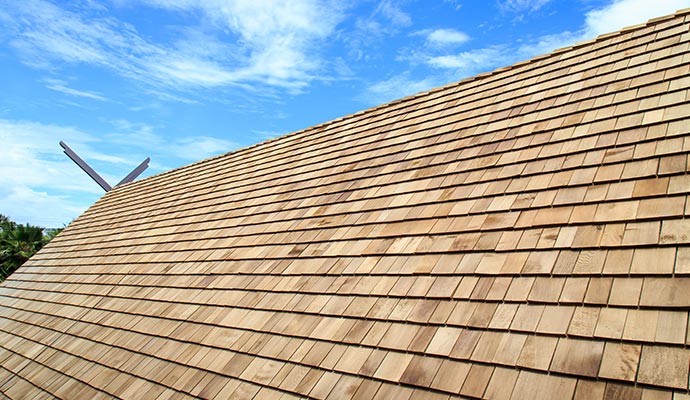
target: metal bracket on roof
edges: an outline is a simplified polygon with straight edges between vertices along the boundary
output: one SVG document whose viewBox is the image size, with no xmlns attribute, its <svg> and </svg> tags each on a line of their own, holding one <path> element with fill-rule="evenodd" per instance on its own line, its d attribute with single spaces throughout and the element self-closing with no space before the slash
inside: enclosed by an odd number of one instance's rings
<svg viewBox="0 0 690 400">
<path fill-rule="evenodd" d="M 62 140 L 59 143 L 63 149 L 65 154 L 73 161 L 88 175 L 100 186 L 107 192 L 113 189 L 106 181 L 82 159 L 66 144 Z M 147 157 L 143 162 L 132 171 L 116 185 L 116 187 L 123 184 L 131 182 L 137 178 L 142 172 L 148 168 L 148 164 L 151 159 Z"/>
</svg>

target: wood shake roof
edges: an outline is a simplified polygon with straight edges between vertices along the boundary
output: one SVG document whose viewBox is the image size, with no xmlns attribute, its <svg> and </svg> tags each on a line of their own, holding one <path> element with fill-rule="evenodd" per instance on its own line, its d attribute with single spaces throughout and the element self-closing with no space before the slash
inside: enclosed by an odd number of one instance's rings
<svg viewBox="0 0 690 400">
<path fill-rule="evenodd" d="M 11 398 L 223 398 L 444 399 L 462 397 L 510 399 L 689 399 L 690 196 L 690 9 L 534 59 L 117 188 L 108 193 L 0 286 L 0 392 Z"/>
</svg>

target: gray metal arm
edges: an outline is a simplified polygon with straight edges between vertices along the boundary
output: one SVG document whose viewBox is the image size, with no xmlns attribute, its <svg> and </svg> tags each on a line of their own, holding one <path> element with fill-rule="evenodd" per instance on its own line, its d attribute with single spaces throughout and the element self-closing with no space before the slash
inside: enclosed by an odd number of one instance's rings
<svg viewBox="0 0 690 400">
<path fill-rule="evenodd" d="M 107 192 L 113 188 L 96 172 L 69 147 L 62 140 L 58 143 L 64 149 L 64 153 L 71 159 L 99 185 Z M 148 164 L 151 159 L 147 157 L 144 161 L 119 182 L 116 186 L 131 182 L 139 176 L 142 172 L 148 168 Z"/>
<path fill-rule="evenodd" d="M 132 171 L 115 186 L 118 186 L 127 183 L 131 182 L 137 178 L 142 172 L 148 168 L 148 163 L 150 162 L 150 158 L 147 157 L 143 162 Z"/>
<path fill-rule="evenodd" d="M 64 153 L 71 159 L 85 172 L 98 184 L 107 192 L 113 188 L 97 173 L 84 161 L 68 146 L 62 141 L 60 141 L 59 144 L 64 149 Z"/>
</svg>

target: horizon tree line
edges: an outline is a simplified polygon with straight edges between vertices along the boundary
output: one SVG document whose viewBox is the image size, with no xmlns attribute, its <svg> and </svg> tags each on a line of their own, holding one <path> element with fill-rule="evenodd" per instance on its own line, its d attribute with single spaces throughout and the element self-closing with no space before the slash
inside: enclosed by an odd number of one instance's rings
<svg viewBox="0 0 690 400">
<path fill-rule="evenodd" d="M 28 224 L 20 224 L 13 221 L 7 216 L 0 214 L 0 282 L 4 281 L 10 275 L 58 234 L 65 228 L 48 229 Z"/>
</svg>

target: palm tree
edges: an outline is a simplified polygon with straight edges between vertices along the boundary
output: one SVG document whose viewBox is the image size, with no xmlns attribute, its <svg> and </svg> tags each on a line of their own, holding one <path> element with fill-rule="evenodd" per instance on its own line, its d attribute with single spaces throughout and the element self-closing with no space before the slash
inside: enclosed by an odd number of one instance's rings
<svg viewBox="0 0 690 400">
<path fill-rule="evenodd" d="M 47 230 L 45 236 L 43 228 L 27 224 L 22 225 L 14 222 L 4 215 L 0 214 L 0 282 L 2 281 L 13 272 L 61 231 L 63 229 Z"/>
<path fill-rule="evenodd" d="M 65 229 L 65 227 L 60 227 L 62 228 L 54 228 L 46 229 L 45 228 L 43 237 L 44 243 L 45 245 L 49 242 Z"/>
</svg>

